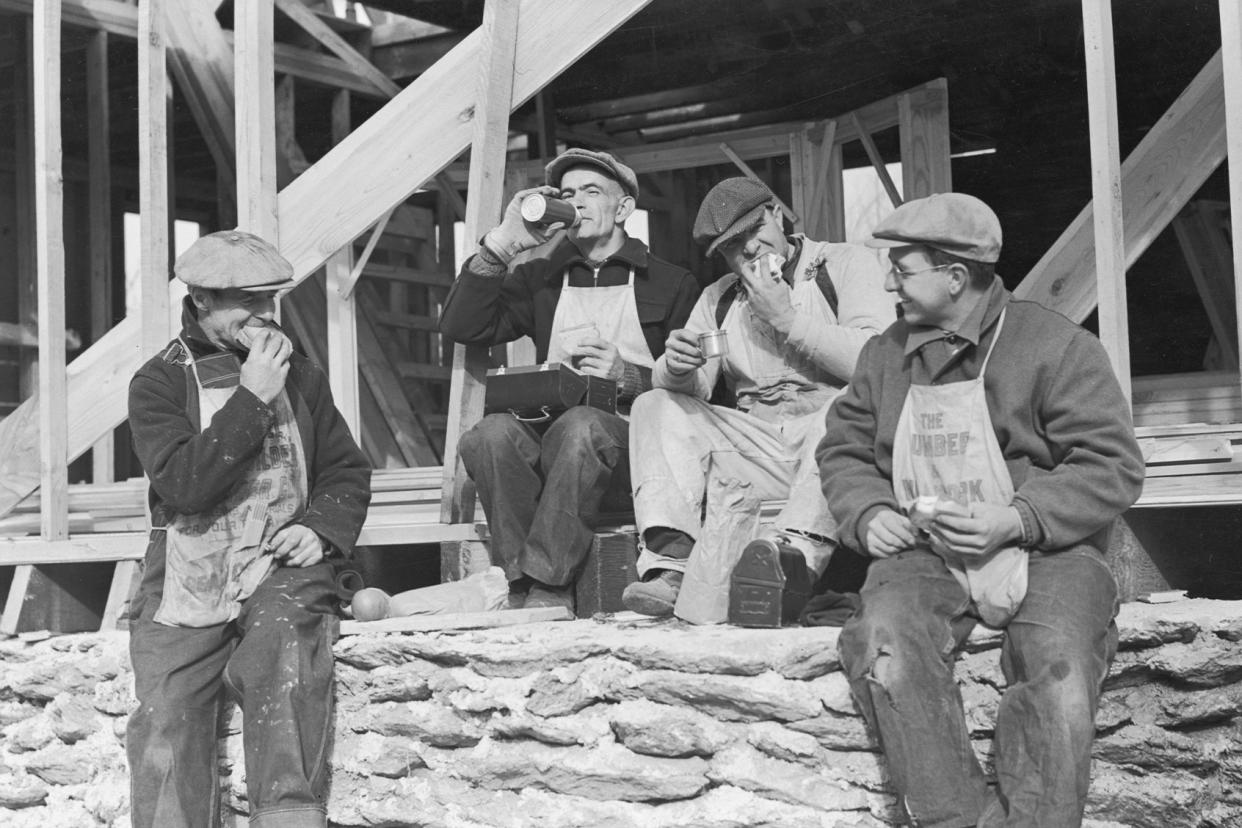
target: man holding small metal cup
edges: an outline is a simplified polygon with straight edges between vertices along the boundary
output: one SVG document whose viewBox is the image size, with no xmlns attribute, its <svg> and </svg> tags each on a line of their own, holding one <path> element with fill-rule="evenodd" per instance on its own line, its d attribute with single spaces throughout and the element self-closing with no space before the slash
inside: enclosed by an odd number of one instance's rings
<svg viewBox="0 0 1242 828">
<path fill-rule="evenodd" d="M 694 225 L 694 239 L 722 257 L 732 271 L 704 290 L 685 327 L 672 331 L 653 372 L 654 390 L 638 398 L 632 412 L 630 453 L 636 520 L 643 538 L 638 570 L 643 579 L 628 586 L 624 598 L 628 609 L 655 616 L 673 615 L 687 565 L 695 557 L 722 554 L 702 541 L 705 522 L 700 517 L 710 475 L 724 474 L 746 481 L 757 499 L 787 501 L 774 524 L 755 541 L 799 550 L 813 576 L 823 572 L 833 547 L 834 525 L 821 492 L 814 450 L 822 434 L 825 409 L 847 384 L 864 343 L 896 320 L 894 303 L 884 290 L 884 275 L 877 258 L 860 246 L 813 241 L 802 235 L 785 235 L 781 204 L 769 188 L 754 178 L 729 178 L 717 184 L 704 199 Z M 720 378 L 736 401 L 735 407 L 708 403 Z"/>
</svg>

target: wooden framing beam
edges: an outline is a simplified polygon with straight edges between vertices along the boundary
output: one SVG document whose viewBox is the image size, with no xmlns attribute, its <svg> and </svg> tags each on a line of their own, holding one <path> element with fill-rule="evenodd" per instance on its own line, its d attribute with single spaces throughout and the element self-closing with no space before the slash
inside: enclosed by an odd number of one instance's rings
<svg viewBox="0 0 1242 828">
<path fill-rule="evenodd" d="M 754 170 L 731 148 L 727 142 L 722 142 L 719 146 L 721 151 L 746 177 L 762 182 L 762 180 Z M 773 193 L 775 199 L 792 225 L 799 227 L 802 223 L 802 218 L 780 197 Z"/>
<path fill-rule="evenodd" d="M 850 113 L 849 117 L 871 163 L 893 206 L 898 208 L 903 202 L 902 197 L 891 178 L 870 133 L 860 121 L 856 113 Z"/>
<path fill-rule="evenodd" d="M 1226 215 L 1230 212 L 1228 203 L 1200 200 L 1194 200 L 1173 221 L 1173 228 L 1205 311 L 1224 365 L 1237 370 L 1239 357 L 1235 339 L 1236 329 L 1234 279 L 1230 278 L 1234 267 Z"/>
<path fill-rule="evenodd" d="M 111 172 L 108 53 L 109 33 L 101 30 L 92 35 L 87 51 L 88 117 L 88 150 L 89 164 L 88 197 L 90 265 L 91 340 L 101 338 L 113 325 L 112 257 L 112 191 Z M 114 475 L 114 449 L 112 432 L 108 432 L 92 449 L 92 482 L 112 482 Z"/>
<path fill-rule="evenodd" d="M 166 102 L 170 91 L 168 83 L 164 24 L 170 15 L 165 14 L 165 0 L 149 0 L 140 7 L 139 70 L 138 99 L 141 128 L 139 132 L 140 225 L 141 251 L 140 255 L 139 326 L 141 333 L 140 355 L 143 359 L 157 353 L 168 341 L 170 307 L 168 269 L 169 262 L 168 113 Z"/>
<path fill-rule="evenodd" d="M 35 213 L 34 197 L 35 179 L 33 92 L 32 85 L 32 20 L 22 18 L 17 27 L 18 54 L 14 66 L 14 105 L 16 209 L 15 222 L 17 305 L 19 324 L 25 325 L 35 323 L 38 317 L 38 292 L 34 219 Z M 37 394 L 36 351 L 26 350 L 19 353 L 19 381 L 21 398 L 28 399 Z"/>
<path fill-rule="evenodd" d="M 1242 351 L 1242 99 L 1242 11 L 1234 0 L 1220 0 L 1219 9 L 1221 23 L 1223 84 L 1225 92 L 1226 106 L 1226 140 L 1228 156 L 1232 161 L 1228 168 L 1231 211 L 1231 229 L 1234 284 L 1234 317 L 1236 325 L 1236 342 L 1235 360 L 1238 351 Z M 1239 360 L 1239 385 L 1242 386 L 1242 360 Z"/>
<path fill-rule="evenodd" d="M 356 303 L 351 291 L 342 290 L 352 269 L 352 242 L 327 259 L 325 268 L 326 318 L 328 346 L 328 366 L 329 382 L 335 403 L 359 445 L 362 445 L 358 336 Z M 347 90 L 339 90 L 333 97 L 330 119 L 332 143 L 340 143 L 351 131 L 351 93 Z"/>
<path fill-rule="evenodd" d="M 400 91 L 400 87 L 371 63 L 299 0 L 275 0 L 276 7 L 350 67 L 358 75 L 366 79 L 380 92 L 390 98 L 394 96 Z"/>
<path fill-rule="evenodd" d="M 1225 157 L 1225 106 L 1221 56 L 1219 51 L 1204 67 L 1120 166 L 1125 246 L 1125 267 L 1131 266 L 1178 213 Z M 1094 207 L 1089 202 L 1013 292 L 1017 298 L 1035 301 L 1081 323 L 1096 306 L 1095 255 L 1092 228 Z"/>
<path fill-rule="evenodd" d="M 234 91 L 232 73 L 234 50 L 224 38 L 223 31 L 208 5 L 192 0 L 163 0 L 167 10 L 163 20 L 170 64 L 188 107 L 200 128 L 220 174 L 234 186 L 238 176 L 235 164 Z M 230 185 L 230 194 L 236 191 Z"/>
<path fill-rule="evenodd" d="M 904 196 L 907 201 L 937 193 L 952 191 L 948 96 L 947 81 L 941 78 L 924 85 L 917 91 L 904 93 L 898 96 L 898 120 Z"/>
<path fill-rule="evenodd" d="M 835 139 L 838 121 L 830 120 L 821 125 L 808 125 L 790 135 L 791 181 L 793 202 L 803 217 L 802 231 L 812 238 L 843 243 L 845 236 L 842 149 Z"/>
<path fill-rule="evenodd" d="M 292 261 L 297 278 L 304 278 L 324 263 L 327 257 L 371 226 L 386 209 L 406 198 L 458 156 L 471 142 L 471 123 L 477 108 L 473 88 L 460 82 L 490 57 L 479 49 L 483 36 L 481 28 L 472 34 L 285 189 L 279 194 L 282 252 Z M 571 0 L 520 0 L 524 24 L 517 34 L 513 105 L 517 107 L 650 1 L 634 0 L 584 4 Z"/>
<path fill-rule="evenodd" d="M 1131 398 L 1129 333 L 1126 299 L 1126 277 L 1121 188 L 1120 159 L 1111 0 L 1082 0 L 1086 65 L 1092 182 L 1094 239 L 1100 337 L 1127 400 Z"/>
<path fill-rule="evenodd" d="M 519 29 L 519 4 L 504 0 L 486 0 L 480 32 L 479 54 L 482 58 L 477 65 L 470 171 L 465 221 L 465 239 L 477 239 L 499 220 L 502 204 L 509 115 L 514 107 L 517 45 Z M 441 519 L 442 523 L 464 523 L 473 519 L 474 505 L 473 488 L 457 450 L 460 437 L 482 418 L 488 360 L 488 347 L 456 344 L 454 348 L 448 422 L 444 453 L 445 480 L 442 490 Z"/>
<path fill-rule="evenodd" d="M 278 244 L 279 228 L 276 209 L 277 193 L 275 74 L 272 45 L 273 41 L 274 13 L 272 0 L 237 0 L 234 4 L 234 35 L 233 76 L 231 84 L 224 72 L 217 71 L 222 88 L 230 86 L 234 89 L 233 107 L 222 106 L 215 116 L 223 121 L 229 118 L 223 110 L 231 109 L 231 119 L 235 127 L 238 227 L 259 236 L 274 245 Z M 208 67 L 200 65 L 196 71 L 203 73 Z"/>
<path fill-rule="evenodd" d="M 61 31 L 60 0 L 36 0 L 33 24 L 33 83 L 36 258 L 38 292 L 38 318 L 39 362 L 38 366 L 40 486 L 44 494 L 41 515 L 41 535 L 44 540 L 60 540 L 68 536 L 67 419 L 67 393 L 65 335 L 65 279 L 61 115 Z"/>
</svg>

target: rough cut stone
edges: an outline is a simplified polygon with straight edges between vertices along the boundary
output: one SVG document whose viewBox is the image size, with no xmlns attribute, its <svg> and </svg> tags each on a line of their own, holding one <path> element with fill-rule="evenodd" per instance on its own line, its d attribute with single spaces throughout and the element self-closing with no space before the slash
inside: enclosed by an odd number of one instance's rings
<svg viewBox="0 0 1242 828">
<path fill-rule="evenodd" d="M 1185 644 L 1174 644 L 1163 646 L 1147 659 L 1148 667 L 1157 675 L 1166 676 L 1177 683 L 1199 688 L 1211 688 L 1238 681 L 1242 676 L 1242 645 L 1221 640 L 1211 645 L 1192 646 Z"/>
<path fill-rule="evenodd" d="M 796 762 L 810 766 L 817 766 L 822 760 L 824 752 L 818 741 L 809 734 L 797 732 L 773 722 L 761 722 L 750 725 L 747 732 L 747 740 L 750 745 L 770 757 L 788 762 Z"/>
<path fill-rule="evenodd" d="M 80 668 L 72 664 L 63 663 L 63 658 L 55 662 L 35 662 L 22 665 L 14 669 L 14 674 L 10 681 L 11 690 L 20 698 L 33 701 L 50 701 L 61 693 L 83 691 L 93 687 L 95 682 L 87 678 Z"/>
<path fill-rule="evenodd" d="M 0 701 L 0 730 L 10 725 L 30 718 L 38 714 L 41 708 L 31 704 L 10 700 Z"/>
<path fill-rule="evenodd" d="M 1209 755 L 1214 751 L 1205 750 L 1203 741 L 1194 739 L 1176 732 L 1150 725 L 1136 725 L 1127 727 L 1096 740 L 1093 751 L 1095 757 L 1115 765 L 1154 770 L 1176 767 L 1201 775 L 1215 771 L 1219 763 Z"/>
<path fill-rule="evenodd" d="M 766 720 L 791 721 L 813 717 L 823 710 L 823 705 L 815 693 L 802 682 L 792 681 L 770 672 L 754 677 L 745 677 L 687 674 L 664 670 L 639 673 L 630 684 L 643 697 L 665 704 L 687 704 L 724 720 L 739 721 L 759 721 Z"/>
<path fill-rule="evenodd" d="M 423 701 L 431 698 L 432 694 L 426 677 L 410 671 L 398 670 L 392 667 L 383 667 L 372 671 L 367 682 L 369 686 L 365 692 L 372 702 L 381 702 L 390 701 L 394 702 Z"/>
<path fill-rule="evenodd" d="M 48 796 L 48 788 L 40 779 L 27 775 L 0 774 L 0 808 L 16 810 L 42 804 Z"/>
<path fill-rule="evenodd" d="M 555 748 L 489 741 L 459 760 L 454 757 L 451 764 L 434 764 L 429 755 L 428 764 L 483 787 L 510 789 L 535 788 L 602 801 L 615 800 L 634 802 L 678 800 L 695 796 L 708 786 L 706 762 L 699 758 L 676 759 L 641 757 L 618 745 L 603 743 L 591 750 L 583 748 Z"/>
<path fill-rule="evenodd" d="M 828 811 L 866 810 L 869 806 L 866 792 L 830 779 L 801 765 L 769 758 L 748 746 L 736 746 L 719 754 L 712 760 L 708 775 L 713 781 L 745 789 L 769 798 Z"/>
<path fill-rule="evenodd" d="M 630 665 L 615 659 L 594 659 L 583 665 L 558 668 L 540 676 L 535 681 L 525 708 L 530 712 L 544 717 L 569 715 L 599 701 L 621 697 L 623 688 L 629 684 L 634 670 Z"/>
<path fill-rule="evenodd" d="M 618 742 L 636 753 L 674 758 L 690 756 L 711 756 L 735 738 L 724 726 L 712 718 L 688 709 L 656 704 L 643 700 L 622 702 L 614 708 L 610 716 L 612 729 Z"/>
<path fill-rule="evenodd" d="M 8 747 L 12 750 L 20 752 L 36 751 L 56 741 L 56 735 L 51 726 L 50 719 L 43 715 L 38 715 L 18 722 L 5 729 L 5 737 Z"/>
<path fill-rule="evenodd" d="M 808 679 L 839 669 L 836 647 L 837 629 L 824 627 L 754 630 L 723 626 L 695 628 L 674 619 L 661 622 L 654 628 L 634 631 L 616 646 L 615 654 L 647 670 L 674 670 L 682 672 L 751 676 L 773 671 L 790 678 Z"/>
<path fill-rule="evenodd" d="M 84 698 L 62 696 L 50 703 L 46 710 L 53 732 L 63 742 L 71 744 L 84 739 L 99 728 L 100 722 L 94 709 Z"/>
<path fill-rule="evenodd" d="M 25 771 L 51 785 L 71 785 L 80 784 L 90 781 L 95 772 L 96 768 L 87 755 L 64 745 L 57 744 L 32 753 L 25 763 Z"/>
<path fill-rule="evenodd" d="M 483 738 L 483 732 L 479 727 L 462 719 L 440 704 L 433 702 L 408 702 L 403 704 L 385 703 L 374 712 L 367 729 L 384 736 L 410 737 L 437 747 L 466 747 L 475 745 Z"/>
<path fill-rule="evenodd" d="M 1219 794 L 1214 785 L 1205 785 L 1204 781 L 1190 774 L 1178 771 L 1162 773 L 1158 785 L 1146 774 L 1133 774 L 1106 763 L 1096 762 L 1093 768 L 1093 779 L 1088 795 L 1087 812 L 1097 818 L 1118 821 L 1125 825 L 1156 826 L 1163 828 L 1197 828 L 1200 824 L 1198 811 L 1216 801 Z"/>
<path fill-rule="evenodd" d="M 561 746 L 594 744 L 611 732 L 610 723 L 601 715 L 572 715 L 548 719 L 522 713 L 508 715 L 495 714 L 489 722 L 490 733 L 496 738 L 507 739 L 530 739 L 550 745 Z"/>
<path fill-rule="evenodd" d="M 823 747 L 834 750 L 875 750 L 876 746 L 868 732 L 863 719 L 859 716 L 842 716 L 830 713 L 825 713 L 817 717 L 790 722 L 786 726 L 793 730 L 809 734 L 816 738 Z"/>
</svg>

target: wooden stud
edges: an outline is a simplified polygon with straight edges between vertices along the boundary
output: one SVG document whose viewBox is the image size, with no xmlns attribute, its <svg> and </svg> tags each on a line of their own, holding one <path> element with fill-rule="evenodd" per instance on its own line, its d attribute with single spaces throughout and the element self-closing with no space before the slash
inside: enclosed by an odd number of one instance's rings
<svg viewBox="0 0 1242 828">
<path fill-rule="evenodd" d="M 373 228 L 363 251 L 354 264 L 343 283 L 338 286 L 338 290 L 343 298 L 350 298 L 369 260 L 391 217 L 400 205 L 393 205 L 380 219 Z"/>
<path fill-rule="evenodd" d="M 518 4 L 501 0 L 486 0 L 478 47 L 480 58 L 476 78 L 465 238 L 477 239 L 497 222 L 501 214 L 509 115 L 513 107 L 519 12 Z M 459 438 L 482 417 L 488 359 L 486 347 L 456 344 L 454 350 L 449 409 L 450 413 L 444 451 L 445 473 L 441 518 L 444 523 L 470 522 L 474 512 L 473 489 L 457 451 Z"/>
<path fill-rule="evenodd" d="M 1131 394 L 1131 381 L 1124 236 L 1122 218 L 1122 201 L 1111 0 L 1082 0 L 1085 54 L 1087 67 L 1088 107 L 1092 177 L 1094 240 L 1100 337 L 1127 400 Z"/>
<path fill-rule="evenodd" d="M 169 90 L 163 25 L 167 18 L 163 0 L 150 0 L 140 7 L 139 70 L 138 98 L 139 110 L 139 150 L 141 267 L 139 313 L 142 358 L 152 356 L 165 346 L 169 338 L 170 301 L 168 271 L 170 243 L 170 221 L 168 175 L 168 112 L 166 102 Z"/>
<path fill-rule="evenodd" d="M 90 266 L 91 322 L 92 340 L 97 340 L 112 327 L 113 288 L 112 281 L 112 194 L 111 177 L 108 48 L 109 36 L 106 31 L 98 31 L 91 37 L 87 51 L 89 180 L 88 186 Z M 110 432 L 92 448 L 92 482 L 111 482 L 114 477 L 114 451 L 113 436 Z"/>
<path fill-rule="evenodd" d="M 39 359 L 38 378 L 42 508 L 41 533 L 44 540 L 59 540 L 68 536 L 67 469 L 67 394 L 65 332 L 65 275 L 63 213 L 62 145 L 61 141 L 60 0 L 40 0 L 36 3 L 33 24 L 33 89 L 35 185 L 35 214 Z"/>
<path fill-rule="evenodd" d="M 310 163 L 296 139 L 296 79 L 288 74 L 278 78 L 275 84 L 275 103 L 274 122 L 276 149 L 276 157 L 284 159 L 289 168 L 290 178 L 299 174 L 309 167 Z"/>
<path fill-rule="evenodd" d="M 1236 0 L 1220 0 L 1219 9 L 1221 24 L 1224 97 L 1226 101 L 1226 139 L 1228 156 L 1232 161 L 1228 168 L 1231 211 L 1231 229 L 1234 283 L 1234 315 L 1236 326 L 1234 342 L 1238 350 L 1242 350 L 1242 100 L 1242 13 Z M 1242 386 L 1242 364 L 1240 364 L 1238 381 Z"/>
<path fill-rule="evenodd" d="M 356 305 L 351 294 L 341 290 L 352 269 L 352 241 L 327 260 L 325 273 L 326 283 L 328 358 L 328 370 L 330 385 L 335 402 L 351 431 L 360 444 L 362 439 L 359 385 Z M 351 92 L 340 89 L 333 97 L 330 119 L 333 145 L 343 141 L 351 129 Z"/>
<path fill-rule="evenodd" d="M 899 135 L 904 197 L 909 200 L 952 190 L 947 80 L 940 78 L 925 85 L 917 92 L 904 93 L 898 96 Z"/>
<path fill-rule="evenodd" d="M 1172 221 L 1172 225 L 1211 327 L 1214 341 L 1219 348 L 1224 364 L 1232 369 L 1238 369 L 1238 351 L 1236 345 L 1236 319 L 1234 315 L 1234 280 L 1230 278 L 1233 267 L 1230 239 L 1225 229 L 1224 216 L 1229 212 L 1228 204 L 1197 199 Z"/>
<path fill-rule="evenodd" d="M 1216 53 L 1120 166 L 1125 238 L 1125 267 L 1130 266 L 1168 225 L 1225 157 L 1225 108 L 1221 55 Z M 1015 298 L 1035 301 L 1080 323 L 1096 307 L 1095 256 L 1092 228 L 1094 204 L 1088 204 L 1014 290 Z"/>
<path fill-rule="evenodd" d="M 238 227 L 253 233 L 278 246 L 276 146 L 275 108 L 275 73 L 272 49 L 274 24 L 272 0 L 238 0 L 235 4 L 233 77 L 238 219 Z"/>
<path fill-rule="evenodd" d="M 864 126 L 856 113 L 851 112 L 849 117 L 869 159 L 887 194 L 893 206 L 898 208 L 903 202 L 901 197 L 887 170 L 886 166 L 875 145 L 870 133 Z"/>
<path fill-rule="evenodd" d="M 33 55 L 32 22 L 28 17 L 21 17 L 16 23 L 18 52 L 14 65 L 14 105 L 16 209 L 15 223 L 17 298 L 19 324 L 33 327 L 38 317 L 38 292 L 34 219 L 35 179 L 33 95 L 31 63 Z M 37 389 L 37 349 L 22 349 L 19 353 L 19 386 L 22 399 L 32 399 Z"/>
</svg>

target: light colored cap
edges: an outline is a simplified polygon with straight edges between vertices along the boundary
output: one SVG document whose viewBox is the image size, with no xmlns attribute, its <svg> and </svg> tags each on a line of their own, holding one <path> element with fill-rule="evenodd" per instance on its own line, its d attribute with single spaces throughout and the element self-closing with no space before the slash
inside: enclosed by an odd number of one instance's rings
<svg viewBox="0 0 1242 828">
<path fill-rule="evenodd" d="M 591 167 L 602 171 L 609 177 L 618 182 L 630 196 L 637 198 L 639 193 L 637 176 L 633 170 L 614 156 L 606 152 L 589 150 L 581 148 L 570 148 L 559 155 L 546 165 L 545 170 L 547 185 L 560 188 L 561 180 L 565 172 L 575 167 Z"/>
<path fill-rule="evenodd" d="M 176 259 L 173 270 L 176 277 L 188 285 L 211 289 L 235 288 L 253 291 L 273 291 L 291 288 L 296 284 L 292 266 L 273 245 L 253 234 L 238 229 L 212 233 L 201 237 Z"/>
<path fill-rule="evenodd" d="M 964 259 L 989 263 L 998 262 L 1002 244 L 1002 234 L 999 220 L 994 211 L 978 198 L 960 193 L 941 193 L 906 202 L 878 224 L 865 244 L 874 248 L 888 248 L 913 245 L 924 245 Z"/>
</svg>

